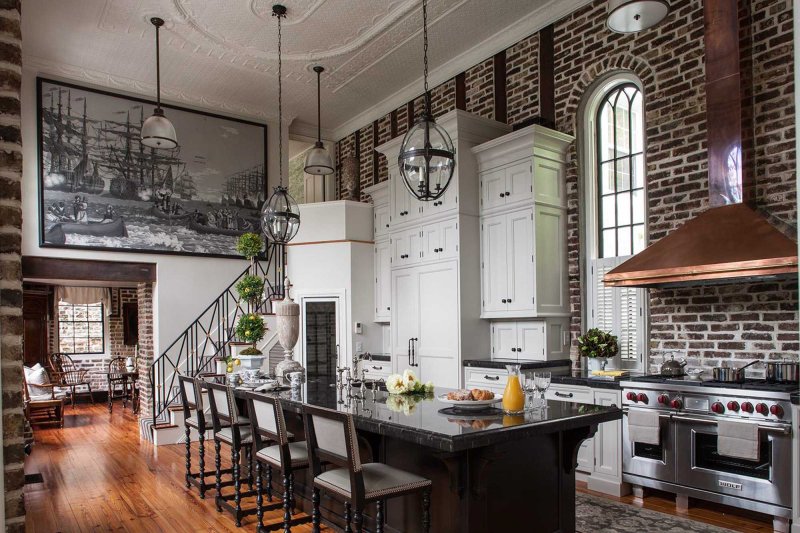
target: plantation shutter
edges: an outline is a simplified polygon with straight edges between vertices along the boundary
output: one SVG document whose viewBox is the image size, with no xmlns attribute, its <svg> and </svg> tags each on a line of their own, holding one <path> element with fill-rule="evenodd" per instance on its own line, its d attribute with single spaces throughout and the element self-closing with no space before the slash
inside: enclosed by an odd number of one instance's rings
<svg viewBox="0 0 800 533">
<path fill-rule="evenodd" d="M 590 270 L 590 283 L 591 291 L 589 305 L 589 326 L 613 333 L 619 337 L 620 356 L 623 361 L 643 361 L 645 346 L 644 332 L 645 312 L 645 289 L 624 287 L 619 288 L 606 286 L 602 280 L 606 273 L 625 261 L 629 257 L 612 257 L 592 260 Z"/>
</svg>

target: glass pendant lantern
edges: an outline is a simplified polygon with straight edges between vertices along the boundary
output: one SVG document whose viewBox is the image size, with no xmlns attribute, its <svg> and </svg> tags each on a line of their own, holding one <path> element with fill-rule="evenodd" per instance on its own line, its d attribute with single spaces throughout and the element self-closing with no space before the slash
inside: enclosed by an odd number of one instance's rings
<svg viewBox="0 0 800 533">
<path fill-rule="evenodd" d="M 152 116 L 148 117 L 142 125 L 141 132 L 141 143 L 145 146 L 153 148 L 169 150 L 174 149 L 178 146 L 175 128 L 171 122 L 165 116 L 160 104 L 160 50 L 159 33 L 160 27 L 164 25 L 164 20 L 154 16 L 150 21 L 156 29 L 156 56 L 157 78 L 157 104 Z"/>
<path fill-rule="evenodd" d="M 300 226 L 300 218 L 298 205 L 283 185 L 283 159 L 282 142 L 283 136 L 281 131 L 282 125 L 282 87 L 281 20 L 286 17 L 286 10 L 285 6 L 275 4 L 273 8 L 272 16 L 276 17 L 278 21 L 278 103 L 279 125 L 279 185 L 275 187 L 271 196 L 264 204 L 261 211 L 261 217 L 262 229 L 269 241 L 278 244 L 284 244 L 292 240 L 296 235 Z"/>
<path fill-rule="evenodd" d="M 435 122 L 431 109 L 428 82 L 428 64 L 427 53 L 428 45 L 427 22 L 427 0 L 422 1 L 423 14 L 424 72 L 425 107 L 424 111 L 406 134 L 402 142 L 398 159 L 398 166 L 406 187 L 411 194 L 421 201 L 435 201 L 443 195 L 450 183 L 455 167 L 455 152 L 452 140 L 446 130 Z"/>
<path fill-rule="evenodd" d="M 325 68 L 320 65 L 313 66 L 313 70 L 317 73 L 317 115 L 318 135 L 317 140 L 314 146 L 308 153 L 306 157 L 304 171 L 309 174 L 326 176 L 334 173 L 334 168 L 331 156 L 327 149 L 325 149 L 321 139 L 321 84 L 320 77 Z M 323 183 L 323 193 L 325 188 Z"/>
</svg>

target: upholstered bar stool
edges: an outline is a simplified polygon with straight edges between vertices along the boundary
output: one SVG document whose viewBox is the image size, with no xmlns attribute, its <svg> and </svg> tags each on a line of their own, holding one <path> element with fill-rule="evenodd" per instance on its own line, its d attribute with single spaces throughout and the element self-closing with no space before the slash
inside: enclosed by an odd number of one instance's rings
<svg viewBox="0 0 800 533">
<path fill-rule="evenodd" d="M 243 509 L 241 505 L 241 498 L 257 495 L 252 488 L 252 467 L 250 462 L 252 443 L 253 443 L 249 419 L 240 416 L 233 396 L 232 389 L 222 384 L 207 382 L 202 382 L 202 386 L 209 391 L 208 398 L 214 431 L 215 449 L 215 480 L 216 496 L 215 500 L 218 512 L 225 509 L 233 514 L 237 527 L 241 526 L 241 521 L 244 516 L 255 514 L 256 509 Z M 229 482 L 223 482 L 221 478 L 223 472 L 221 468 L 221 446 L 222 442 L 230 447 L 232 464 L 231 475 L 233 479 Z M 250 491 L 242 492 L 241 487 L 242 482 L 240 461 L 242 448 L 244 449 L 248 464 L 248 476 L 245 480 L 250 486 Z M 222 495 L 222 488 L 231 484 L 234 488 L 234 493 L 230 495 Z"/>
<path fill-rule="evenodd" d="M 357 533 L 361 533 L 363 526 L 363 512 L 366 505 L 375 502 L 376 506 L 376 532 L 383 533 L 383 522 L 384 500 L 391 498 L 417 492 L 422 494 L 422 525 L 424 533 L 430 530 L 430 498 L 431 480 L 381 463 L 361 463 L 354 423 L 351 414 L 310 406 L 304 406 L 304 420 L 310 463 L 314 476 L 312 494 L 312 525 L 314 533 L 320 529 L 320 488 L 343 499 L 345 503 L 346 531 L 350 531 L 350 509 L 353 509 L 353 524 Z M 324 461 L 334 466 L 323 472 L 320 465 Z"/>
<path fill-rule="evenodd" d="M 205 498 L 205 492 L 210 485 L 205 479 L 215 474 L 215 470 L 205 471 L 205 449 L 204 445 L 206 432 L 211 429 L 213 424 L 211 414 L 206 412 L 203 400 L 203 394 L 200 384 L 200 380 L 186 376 L 180 375 L 179 380 L 180 392 L 183 406 L 186 441 L 186 485 L 188 489 L 192 484 L 198 487 L 201 499 Z M 198 431 L 199 441 L 199 451 L 198 455 L 199 471 L 194 474 L 191 470 L 191 429 Z"/>
<path fill-rule="evenodd" d="M 247 400 L 255 453 L 258 532 L 283 528 L 284 532 L 291 532 L 291 527 L 311 521 L 311 517 L 292 518 L 294 503 L 294 470 L 308 468 L 308 451 L 305 441 L 290 442 L 291 435 L 286 429 L 282 406 L 279 399 L 255 393 L 247 393 Z M 272 501 L 271 490 L 272 471 L 273 467 L 281 471 L 284 490 L 282 502 L 263 506 L 262 473 L 262 464 L 267 468 L 267 493 L 269 501 Z M 283 523 L 277 523 L 267 527 L 263 526 L 263 514 L 265 510 L 272 510 L 282 507 L 284 512 Z"/>
</svg>

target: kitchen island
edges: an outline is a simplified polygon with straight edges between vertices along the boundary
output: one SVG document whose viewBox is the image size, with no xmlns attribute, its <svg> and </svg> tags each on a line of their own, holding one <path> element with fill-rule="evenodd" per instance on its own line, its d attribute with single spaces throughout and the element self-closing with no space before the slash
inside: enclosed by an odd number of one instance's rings
<svg viewBox="0 0 800 533">
<path fill-rule="evenodd" d="M 509 417 L 498 410 L 469 415 L 441 412 L 447 406 L 432 397 L 389 396 L 385 391 L 367 392 L 364 399 L 348 398 L 347 388 L 341 395 L 327 383 L 309 382 L 298 392 L 264 393 L 281 397 L 286 412 L 287 428 L 299 440 L 303 433 L 300 412 L 304 403 L 353 413 L 363 462 L 379 461 L 432 479 L 432 532 L 549 531 L 572 532 L 575 528 L 575 471 L 577 450 L 581 441 L 594 435 L 598 424 L 622 418 L 620 408 L 553 401 L 548 401 L 546 409 Z M 416 495 L 388 500 L 385 515 L 385 531 L 415 532 L 420 530 L 421 503 Z M 343 527 L 343 505 L 324 493 L 321 506 L 324 519 Z M 298 505 L 309 512 L 310 484 L 305 472 L 298 472 L 295 487 Z M 374 509 L 368 507 L 364 526 L 374 530 Z M 436 396 L 448 390 L 436 388 Z"/>
</svg>

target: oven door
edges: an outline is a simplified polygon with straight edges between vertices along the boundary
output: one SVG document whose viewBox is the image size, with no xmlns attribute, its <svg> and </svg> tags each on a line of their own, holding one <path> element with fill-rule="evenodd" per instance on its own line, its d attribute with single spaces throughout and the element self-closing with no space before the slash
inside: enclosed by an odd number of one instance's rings
<svg viewBox="0 0 800 533">
<path fill-rule="evenodd" d="M 674 429 L 670 421 L 671 417 L 669 413 L 660 414 L 659 418 L 660 428 L 660 445 L 654 445 L 631 442 L 629 435 L 628 420 L 628 413 L 631 408 L 623 411 L 623 473 L 669 482 L 675 482 L 674 453 Z"/>
<path fill-rule="evenodd" d="M 759 423 L 760 457 L 755 461 L 719 455 L 717 451 L 717 425 L 715 419 L 698 416 L 679 416 L 673 418 L 676 422 L 676 439 L 677 483 L 721 494 L 784 506 L 791 507 L 791 465 L 792 458 L 791 443 L 791 427 L 787 425 Z"/>
</svg>

